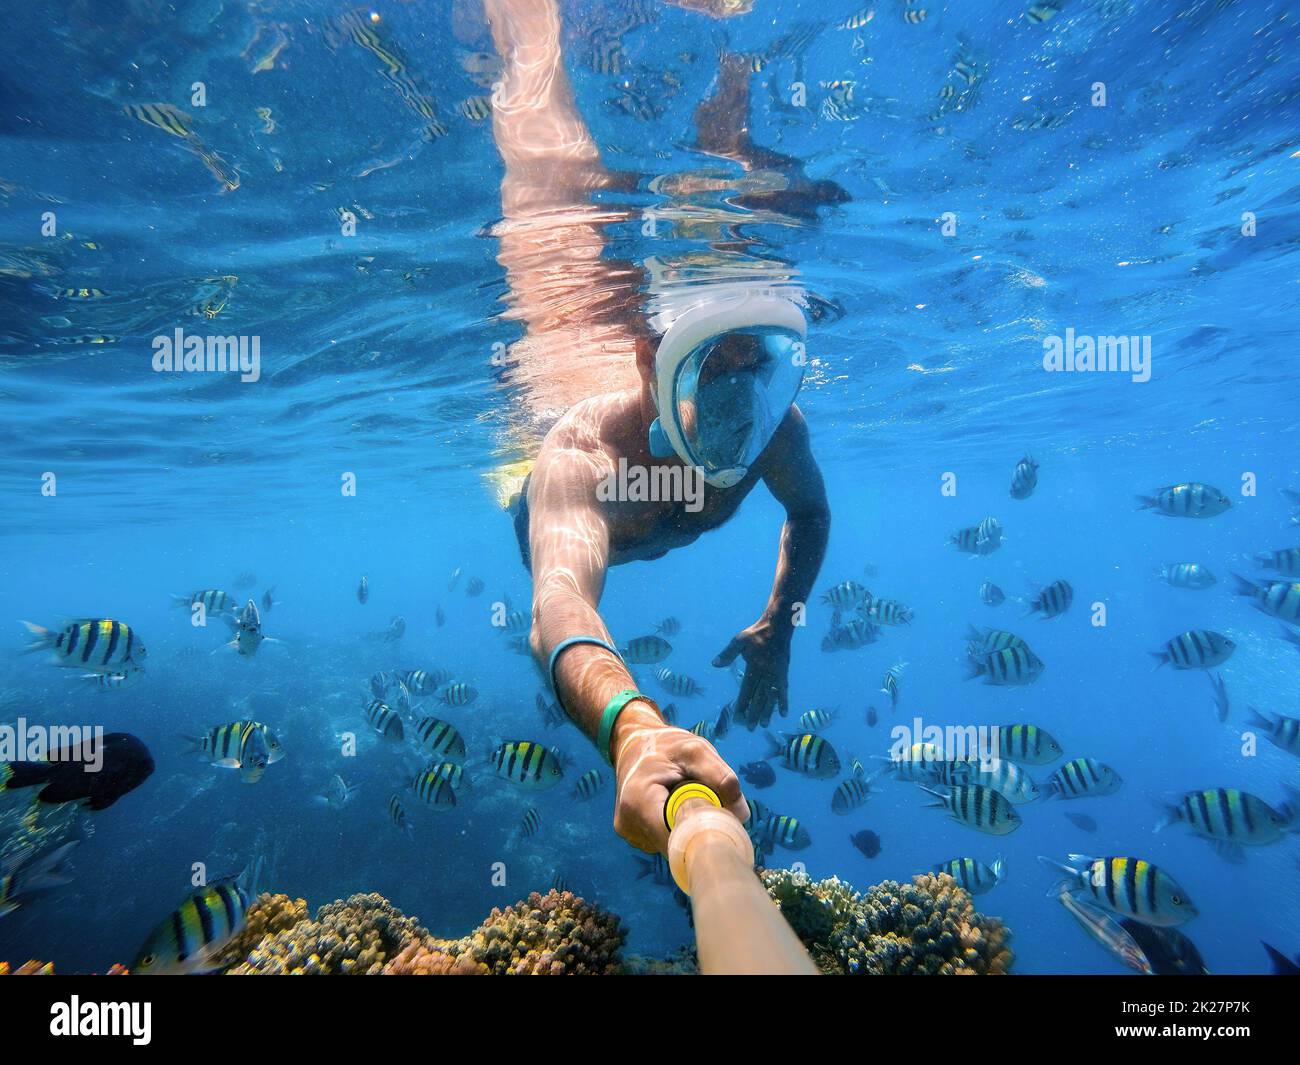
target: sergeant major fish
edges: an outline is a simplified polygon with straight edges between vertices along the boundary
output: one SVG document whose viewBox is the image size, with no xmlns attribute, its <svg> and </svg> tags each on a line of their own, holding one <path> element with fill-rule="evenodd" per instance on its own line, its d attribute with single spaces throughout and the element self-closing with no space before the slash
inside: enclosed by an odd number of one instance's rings
<svg viewBox="0 0 1300 1065">
<path fill-rule="evenodd" d="M 141 668 L 148 651 L 129 625 L 109 619 L 82 619 L 68 622 L 61 631 L 56 632 L 27 621 L 21 622 L 35 638 L 24 648 L 23 653 L 50 652 L 51 662 L 61 666 L 86 669 L 96 673 L 118 673 Z"/>
<path fill-rule="evenodd" d="M 1255 607 L 1264 613 L 1292 623 L 1300 623 L 1300 582 L 1281 581 L 1271 580 L 1256 582 L 1234 574 L 1237 585 L 1237 594 L 1253 598 Z"/>
<path fill-rule="evenodd" d="M 1157 926 L 1164 927 L 1182 924 L 1196 916 L 1197 910 L 1187 894 L 1171 876 L 1144 859 L 1124 856 L 1094 858 L 1078 854 L 1070 854 L 1066 865 L 1042 856 L 1038 859 L 1047 866 L 1064 874 L 1066 890 L 1090 895 L 1093 901 L 1115 913 Z"/>
<path fill-rule="evenodd" d="M 921 784 L 922 789 L 938 800 L 926 807 L 946 809 L 953 820 L 985 833 L 999 835 L 1007 834 L 1019 828 L 1022 822 L 1020 816 L 1006 797 L 991 788 L 969 784 L 955 784 L 944 790 L 937 790 Z"/>
<path fill-rule="evenodd" d="M 990 866 L 969 857 L 952 859 L 932 867 L 932 873 L 948 875 L 972 896 L 984 894 L 996 887 L 1005 877 L 1005 864 L 1000 856 Z"/>
<path fill-rule="evenodd" d="M 557 784 L 563 777 L 563 767 L 558 751 L 528 740 L 502 742 L 491 752 L 490 760 L 498 776 L 529 790 L 544 790 Z"/>
<path fill-rule="evenodd" d="M 1159 572 L 1159 578 L 1172 587 L 1200 590 L 1208 588 L 1216 583 L 1215 575 L 1202 565 L 1188 562 L 1163 565 Z"/>
<path fill-rule="evenodd" d="M 1149 652 L 1157 661 L 1157 669 L 1170 662 L 1175 669 L 1212 668 L 1220 665 L 1228 659 L 1237 647 L 1231 639 L 1216 632 L 1205 630 L 1190 630 L 1170 639 L 1161 651 Z"/>
<path fill-rule="evenodd" d="M 1016 466 L 1014 471 L 1010 489 L 1010 494 L 1013 499 L 1022 500 L 1029 498 L 1032 494 L 1037 484 L 1037 473 L 1039 466 L 1030 455 L 1026 455 Z"/>
<path fill-rule="evenodd" d="M 257 894 L 256 882 L 260 872 L 260 861 L 251 865 L 237 878 L 225 878 L 211 883 L 192 894 L 170 915 L 158 924 L 142 945 L 130 967 L 130 972 L 135 975 L 191 974 L 215 971 L 215 958 L 245 926 L 248 911 Z"/>
<path fill-rule="evenodd" d="M 1044 787 L 1048 798 L 1057 797 L 1065 799 L 1087 797 L 1098 797 L 1112 794 L 1118 790 L 1122 783 L 1120 775 L 1107 765 L 1091 758 L 1083 757 L 1065 763 L 1051 776 Z"/>
<path fill-rule="evenodd" d="M 1153 496 L 1135 496 L 1139 504 L 1138 510 L 1153 509 L 1166 516 L 1197 518 L 1209 518 L 1223 513 L 1231 507 L 1231 500 L 1217 488 L 1197 481 L 1160 488 Z"/>
</svg>

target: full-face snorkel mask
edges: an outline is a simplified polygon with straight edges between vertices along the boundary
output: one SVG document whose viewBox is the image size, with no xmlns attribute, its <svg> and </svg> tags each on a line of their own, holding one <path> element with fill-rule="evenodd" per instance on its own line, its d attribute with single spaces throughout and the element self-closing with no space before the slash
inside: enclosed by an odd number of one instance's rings
<svg viewBox="0 0 1300 1065">
<path fill-rule="evenodd" d="M 687 465 L 701 468 L 706 484 L 724 489 L 739 483 L 770 440 L 797 396 L 803 378 L 806 323 L 802 311 L 790 300 L 772 295 L 749 292 L 738 298 L 702 305 L 682 313 L 663 334 L 655 358 L 656 382 L 653 390 L 658 415 L 648 431 L 651 454 L 660 459 L 675 454 Z"/>
</svg>

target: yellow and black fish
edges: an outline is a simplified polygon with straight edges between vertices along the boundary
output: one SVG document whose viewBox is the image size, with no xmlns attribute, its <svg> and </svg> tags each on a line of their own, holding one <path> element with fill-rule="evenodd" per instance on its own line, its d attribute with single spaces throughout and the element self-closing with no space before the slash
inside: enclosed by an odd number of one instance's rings
<svg viewBox="0 0 1300 1065">
<path fill-rule="evenodd" d="M 532 741 L 522 740 L 502 742 L 493 750 L 490 759 L 498 776 L 530 790 L 541 790 L 554 786 L 563 778 L 563 766 L 557 751 Z"/>
<path fill-rule="evenodd" d="M 24 650 L 24 654 L 49 650 L 53 662 L 62 666 L 87 669 L 97 673 L 116 673 L 140 668 L 148 652 L 135 631 L 129 625 L 109 619 L 82 619 L 69 622 L 58 633 L 25 620 L 24 625 L 35 638 Z"/>
<path fill-rule="evenodd" d="M 140 949 L 129 970 L 136 975 L 188 974 L 215 971 L 214 958 L 244 927 L 248 910 L 256 893 L 257 862 L 237 878 L 227 878 L 208 885 L 190 896 L 171 914 L 157 925 Z"/>
</svg>

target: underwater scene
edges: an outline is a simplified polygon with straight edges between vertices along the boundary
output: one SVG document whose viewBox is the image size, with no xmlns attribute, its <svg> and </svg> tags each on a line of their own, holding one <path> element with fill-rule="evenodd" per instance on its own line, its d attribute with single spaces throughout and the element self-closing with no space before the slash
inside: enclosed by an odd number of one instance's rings
<svg viewBox="0 0 1300 1065">
<path fill-rule="evenodd" d="M 0 738 L 0 973 L 786 973 L 1241 974 L 1297 971 L 1300 949 L 1300 403 L 1300 74 L 1293 11 L 1273 0 L 383 0 L 60 0 L 11 7 L 0 53 Z"/>
</svg>

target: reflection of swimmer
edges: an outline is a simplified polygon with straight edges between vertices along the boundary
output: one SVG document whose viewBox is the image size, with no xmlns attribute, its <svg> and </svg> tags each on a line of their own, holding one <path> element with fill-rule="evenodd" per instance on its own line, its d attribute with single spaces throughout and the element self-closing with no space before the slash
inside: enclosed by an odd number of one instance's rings
<svg viewBox="0 0 1300 1065">
<path fill-rule="evenodd" d="M 644 851 L 663 851 L 666 841 L 663 807 L 671 788 L 686 779 L 704 782 L 743 820 L 749 813 L 737 778 L 706 739 L 667 724 L 654 701 L 639 693 L 597 609 L 609 565 L 657 558 L 727 521 L 760 480 L 787 510 L 772 591 L 760 619 L 736 636 L 713 662 L 723 668 L 742 656 L 747 666 L 732 715 L 751 729 L 787 712 L 787 672 L 796 612 L 807 599 L 824 555 L 830 515 L 806 425 L 794 401 L 802 380 L 806 323 L 799 304 L 763 282 L 694 288 L 655 343 L 625 285 L 616 297 L 601 253 L 603 221 L 586 200 L 611 181 L 573 103 L 559 48 L 559 18 L 553 0 L 487 0 L 486 10 L 505 69 L 493 114 L 494 136 L 505 163 L 501 257 L 511 283 L 514 315 L 528 324 L 518 385 L 536 383 L 554 399 L 558 377 L 587 381 L 586 399 L 567 405 L 547 435 L 517 503 L 516 530 L 534 581 L 532 648 L 547 669 L 563 708 L 615 766 L 617 781 L 615 828 Z M 638 470 L 666 491 L 648 500 L 618 490 L 619 470 Z M 620 391 L 608 387 L 612 365 L 621 376 Z"/>
</svg>

